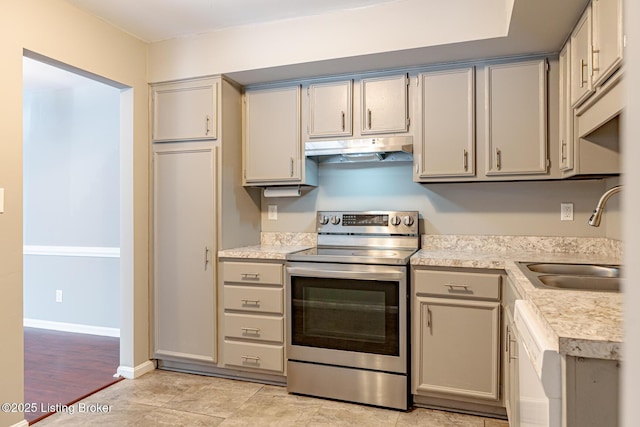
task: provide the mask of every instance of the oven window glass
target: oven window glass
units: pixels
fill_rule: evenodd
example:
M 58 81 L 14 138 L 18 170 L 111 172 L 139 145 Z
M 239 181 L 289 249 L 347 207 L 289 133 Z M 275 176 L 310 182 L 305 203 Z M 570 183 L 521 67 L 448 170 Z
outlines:
M 399 283 L 395 281 L 379 281 L 298 277 L 292 277 L 292 344 L 297 345 L 395 356 L 399 355 Z

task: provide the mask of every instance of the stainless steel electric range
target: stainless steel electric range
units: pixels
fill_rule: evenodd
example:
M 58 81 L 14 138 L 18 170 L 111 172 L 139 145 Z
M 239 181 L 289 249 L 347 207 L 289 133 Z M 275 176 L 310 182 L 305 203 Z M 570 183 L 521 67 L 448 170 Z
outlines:
M 364 212 L 322 211 L 317 213 L 318 247 L 290 254 L 287 258 L 286 274 L 287 290 L 287 388 L 289 392 L 406 410 L 409 404 L 408 363 L 408 260 L 419 246 L 418 211 L 370 211 Z

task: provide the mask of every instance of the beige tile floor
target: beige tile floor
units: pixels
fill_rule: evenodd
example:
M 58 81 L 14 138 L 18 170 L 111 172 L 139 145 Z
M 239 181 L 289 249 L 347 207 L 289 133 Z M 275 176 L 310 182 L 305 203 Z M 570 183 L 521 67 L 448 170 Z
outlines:
M 124 380 L 71 406 L 71 410 L 57 413 L 37 423 L 36 427 L 63 426 L 140 426 L 144 427 L 169 426 L 337 426 L 416 426 L 439 427 L 508 427 L 508 422 L 480 417 L 419 408 L 404 412 L 288 394 L 285 387 L 157 370 L 135 380 Z

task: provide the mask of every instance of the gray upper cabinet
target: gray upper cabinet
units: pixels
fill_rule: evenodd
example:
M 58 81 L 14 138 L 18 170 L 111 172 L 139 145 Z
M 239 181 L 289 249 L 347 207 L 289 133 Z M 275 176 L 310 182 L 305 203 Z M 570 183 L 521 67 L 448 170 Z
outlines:
M 570 57 L 571 45 L 568 41 L 559 55 L 559 170 L 566 171 L 573 169 L 574 164 L 573 120 L 573 110 L 571 104 L 571 74 Z
M 535 60 L 491 65 L 487 66 L 485 72 L 485 106 L 486 176 L 546 174 L 548 165 L 547 148 L 547 73 L 548 65 L 546 59 Z
M 247 90 L 245 96 L 244 173 L 244 185 L 268 185 L 276 183 L 301 183 L 303 156 L 300 128 L 300 102 L 301 90 L 299 85 L 287 87 L 267 88 Z
M 353 134 L 352 101 L 352 80 L 346 81 L 309 84 L 307 91 L 309 102 L 308 133 L 310 138 L 351 136 Z
M 592 14 L 591 5 L 589 5 L 580 19 L 570 37 L 571 51 L 571 105 L 575 107 L 593 93 L 593 89 L 591 77 L 592 69 Z
M 592 0 L 593 34 L 593 85 L 598 86 L 602 83 L 615 72 L 622 62 L 623 52 L 622 0 Z
M 373 134 L 407 132 L 409 127 L 408 102 L 408 84 L 409 80 L 406 74 L 401 75 L 365 78 L 361 80 L 361 131 L 362 135 Z
M 419 181 L 427 181 L 431 178 L 475 176 L 475 67 L 466 68 L 422 73 L 419 77 L 419 95 L 421 111 L 421 146 L 415 150 L 414 164 Z
M 151 95 L 152 99 L 153 124 L 152 137 L 154 142 L 217 139 L 217 109 L 218 83 L 217 79 L 199 79 L 187 82 L 169 83 L 158 84 L 153 86 Z

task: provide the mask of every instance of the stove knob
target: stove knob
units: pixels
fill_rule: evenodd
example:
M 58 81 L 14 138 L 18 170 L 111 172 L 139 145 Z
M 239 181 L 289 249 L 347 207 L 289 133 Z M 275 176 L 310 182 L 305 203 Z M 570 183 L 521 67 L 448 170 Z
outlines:
M 392 225 L 396 226 L 400 225 L 401 221 L 401 218 L 398 216 L 393 216 L 390 221 Z
M 332 216 L 331 219 L 331 223 L 334 225 L 338 225 L 340 222 L 340 217 L 338 216 Z
M 413 217 L 409 216 L 404 216 L 402 221 L 404 225 L 409 226 L 413 225 L 414 221 Z
M 325 215 L 323 215 L 319 217 L 319 222 L 321 225 L 325 225 L 328 224 L 329 220 L 329 217 Z

